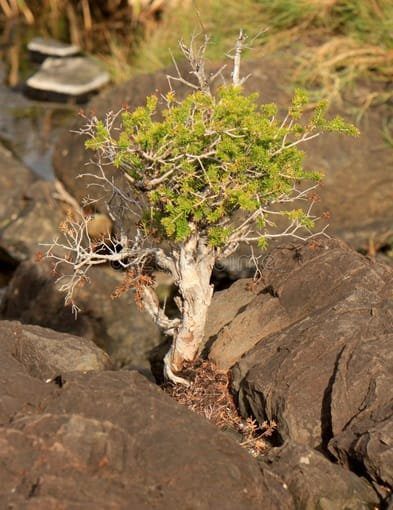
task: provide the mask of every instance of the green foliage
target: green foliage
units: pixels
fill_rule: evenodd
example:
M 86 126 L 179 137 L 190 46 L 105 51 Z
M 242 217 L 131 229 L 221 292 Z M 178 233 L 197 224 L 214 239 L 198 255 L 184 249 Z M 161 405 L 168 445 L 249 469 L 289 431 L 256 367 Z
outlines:
M 103 121 L 100 120 L 96 122 L 95 129 L 95 137 L 91 138 L 85 142 L 85 147 L 88 149 L 97 150 L 101 148 L 108 139 L 110 139 L 110 134 Z
M 312 113 L 305 114 L 308 98 L 302 90 L 296 90 L 285 121 L 277 119 L 277 105 L 259 105 L 257 94 L 245 95 L 240 87 L 225 86 L 219 89 L 215 97 L 199 91 L 192 93 L 182 101 L 177 101 L 172 91 L 165 98 L 167 106 L 160 117 L 156 114 L 158 99 L 155 95 L 147 98 L 146 105 L 131 112 L 123 111 L 121 126 L 115 138 L 100 120 L 95 125 L 95 134 L 85 145 L 89 149 L 106 151 L 111 144 L 114 164 L 129 175 L 133 182 L 135 192 L 145 191 L 148 201 L 147 210 L 143 220 L 144 228 L 148 231 L 178 242 L 186 240 L 191 232 L 190 224 L 194 225 L 202 235 L 206 236 L 212 246 L 224 246 L 232 231 L 229 226 L 235 212 L 241 211 L 246 218 L 257 211 L 260 246 L 264 248 L 266 224 L 263 209 L 283 197 L 291 197 L 295 186 L 305 180 L 320 180 L 320 173 L 305 171 L 303 165 L 304 153 L 297 146 L 317 132 L 330 131 L 353 135 L 357 133 L 356 128 L 338 117 L 332 120 L 325 119 L 326 103 L 318 104 Z M 308 229 L 312 228 L 313 222 L 306 213 L 299 209 L 284 212 L 287 217 Z

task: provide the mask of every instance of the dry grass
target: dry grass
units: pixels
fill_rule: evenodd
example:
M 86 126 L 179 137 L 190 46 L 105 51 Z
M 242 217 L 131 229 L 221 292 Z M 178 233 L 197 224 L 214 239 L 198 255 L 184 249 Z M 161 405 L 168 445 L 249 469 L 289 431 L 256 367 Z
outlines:
M 180 38 L 189 39 L 195 29 L 205 30 L 213 36 L 207 55 L 210 60 L 221 60 L 230 49 L 240 26 L 244 29 L 251 39 L 265 28 L 270 28 L 252 42 L 253 51 L 247 53 L 252 58 L 285 47 L 290 49 L 298 65 L 293 80 L 303 86 L 315 88 L 316 97 L 340 102 L 344 91 L 360 77 L 373 77 L 381 83 L 380 91 L 364 99 L 365 108 L 376 102 L 386 102 L 392 98 L 392 92 L 383 89 L 391 82 L 393 67 L 393 1 L 388 0 L 245 0 L 241 3 L 237 0 L 117 0 L 94 2 L 90 0 L 0 0 L 0 14 L 8 18 L 18 15 L 38 33 L 79 44 L 85 49 L 96 53 L 110 72 L 114 82 L 124 81 L 139 72 L 152 72 L 171 63 L 171 52 L 178 57 L 178 42 Z M 14 68 L 19 65 L 21 59 L 13 58 Z
M 268 437 L 272 436 L 277 427 L 275 422 L 259 424 L 250 417 L 245 420 L 239 414 L 232 395 L 229 390 L 229 378 L 228 373 L 220 371 L 211 363 L 207 361 L 200 361 L 186 369 L 187 377 L 192 380 L 192 384 L 188 387 L 182 385 L 164 384 L 163 389 L 178 402 L 194 412 L 204 417 L 222 430 L 230 430 L 239 433 L 240 444 L 248 450 L 254 457 L 263 453 L 269 448 Z
M 387 82 L 393 78 L 393 50 L 387 50 L 379 46 L 360 43 L 349 37 L 333 37 L 319 46 L 306 49 L 299 57 L 299 64 L 294 79 L 301 80 L 309 85 L 317 87 L 329 101 L 342 102 L 342 93 L 345 87 L 361 76 L 377 75 L 379 81 Z M 390 90 L 385 92 L 378 92 L 364 98 L 364 107 L 366 108 L 383 97 L 384 102 L 393 97 L 393 92 Z
M 213 36 L 207 57 L 219 60 L 230 48 L 238 27 L 242 27 L 251 37 L 267 26 L 268 32 L 255 39 L 252 45 L 254 50 L 247 54 L 252 58 L 288 47 L 295 58 L 296 70 L 292 80 L 303 86 L 314 88 L 317 100 L 323 98 L 331 102 L 342 102 L 342 92 L 361 77 L 372 77 L 382 84 L 381 89 L 373 95 L 365 98 L 361 107 L 365 109 L 374 103 L 388 101 L 392 96 L 392 92 L 382 90 L 391 81 L 393 73 L 393 2 L 389 0 L 277 0 L 248 0 L 240 2 L 232 0 L 218 1 L 197 0 L 190 5 L 167 10 L 156 30 L 142 42 L 134 63 L 136 68 L 151 71 L 170 63 L 169 48 L 177 57 L 177 40 L 181 37 L 187 39 L 199 24 L 198 11 L 203 23 L 203 28 Z

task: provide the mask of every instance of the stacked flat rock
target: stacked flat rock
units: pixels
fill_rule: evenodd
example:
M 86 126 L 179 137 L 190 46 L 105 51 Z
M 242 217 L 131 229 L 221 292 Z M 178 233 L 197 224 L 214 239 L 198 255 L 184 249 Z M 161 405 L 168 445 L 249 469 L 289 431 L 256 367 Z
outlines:
M 43 93 L 46 98 L 51 98 L 50 94 L 54 95 L 77 98 L 87 98 L 89 94 L 106 85 L 109 81 L 109 74 L 101 69 L 99 65 L 93 60 L 87 57 L 74 57 L 56 58 L 50 57 L 45 60 L 38 71 L 26 81 L 29 93 L 34 92 Z
M 80 53 L 80 48 L 76 45 L 67 44 L 57 40 L 49 38 L 36 37 L 29 42 L 27 47 L 31 53 L 34 58 L 43 61 L 47 57 L 59 57 L 61 58 L 74 56 Z

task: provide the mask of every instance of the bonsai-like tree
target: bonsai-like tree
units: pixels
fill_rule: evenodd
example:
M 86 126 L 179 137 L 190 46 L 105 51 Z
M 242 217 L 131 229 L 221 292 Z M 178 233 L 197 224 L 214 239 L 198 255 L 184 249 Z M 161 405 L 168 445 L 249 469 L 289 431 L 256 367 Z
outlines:
M 233 253 L 242 242 L 265 249 L 269 238 L 289 237 L 306 240 L 325 231 L 312 232 L 317 219 L 312 212 L 316 187 L 322 175 L 303 169 L 303 153 L 298 146 L 329 130 L 354 135 L 358 130 L 338 117 L 327 121 L 325 117 L 326 103 L 320 103 L 310 109 L 306 94 L 297 89 L 285 117 L 279 120 L 276 104 L 258 104 L 256 94 L 246 96 L 242 87 L 244 80 L 240 78 L 240 59 L 246 36 L 241 31 L 232 56 L 234 62 L 231 83 L 224 83 L 214 94 L 211 89 L 212 82 L 222 76 L 222 68 L 212 76 L 206 70 L 204 56 L 208 40 L 198 47 L 194 39 L 189 46 L 180 44 L 195 79 L 185 80 L 176 65 L 177 76 L 169 77 L 169 85 L 175 80 L 188 84 L 192 92 L 180 102 L 172 89 L 164 96 L 153 95 L 147 98 L 146 104 L 131 112 L 124 108 L 115 114 L 110 111 L 102 121 L 93 115 L 80 132 L 88 136 L 86 148 L 94 151 L 98 172 L 94 176 L 100 185 L 111 189 L 111 196 L 106 205 L 115 224 L 117 236 L 102 240 L 98 250 L 96 241 L 89 236 L 89 216 L 76 219 L 71 215 L 63 225 L 64 239 L 53 242 L 47 254 L 56 264 L 65 263 L 72 270 L 60 277 L 61 289 L 67 293 L 66 300 L 77 310 L 72 298 L 76 285 L 88 279 L 88 270 L 95 265 L 114 261 L 126 270 L 125 282 L 117 293 L 130 287 L 135 289 L 137 300 L 164 332 L 173 337 L 172 345 L 164 360 L 165 377 L 176 383 L 188 383 L 180 375 L 185 363 L 193 361 L 198 355 L 204 334 L 206 319 L 213 292 L 211 277 L 215 262 Z M 154 278 L 149 270 L 152 265 L 171 276 L 178 294 L 175 299 L 179 312 L 177 316 L 169 317 L 156 294 Z M 131 239 L 114 203 L 134 215 L 138 233 Z M 123 177 L 124 184 L 120 185 L 107 170 L 114 167 Z M 295 201 L 305 201 L 306 208 L 292 208 Z M 157 114 L 158 101 L 164 102 L 164 110 Z M 56 246 L 64 251 L 56 255 Z

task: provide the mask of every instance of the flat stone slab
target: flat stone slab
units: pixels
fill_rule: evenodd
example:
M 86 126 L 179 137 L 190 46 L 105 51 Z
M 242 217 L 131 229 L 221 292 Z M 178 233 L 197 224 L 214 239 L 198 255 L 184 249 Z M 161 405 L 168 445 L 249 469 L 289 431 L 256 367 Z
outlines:
M 87 94 L 100 88 L 107 84 L 110 79 L 109 74 L 100 67 L 95 61 L 86 57 L 78 57 L 56 58 L 49 57 L 43 63 L 38 72 L 27 80 L 27 86 L 35 90 L 43 91 L 72 96 L 78 96 Z
M 29 51 L 38 53 L 52 57 L 70 57 L 80 53 L 80 47 L 76 45 L 67 44 L 57 40 L 49 38 L 36 37 L 29 42 L 27 47 Z

